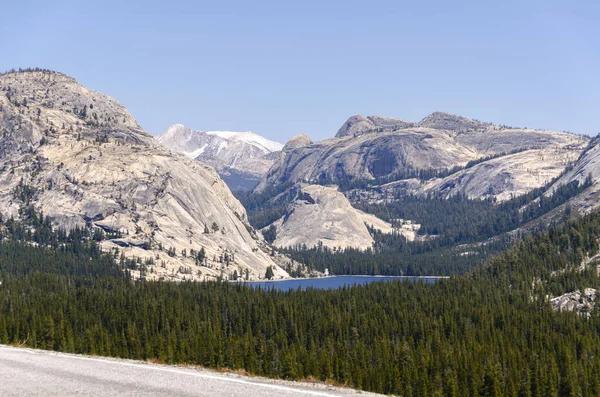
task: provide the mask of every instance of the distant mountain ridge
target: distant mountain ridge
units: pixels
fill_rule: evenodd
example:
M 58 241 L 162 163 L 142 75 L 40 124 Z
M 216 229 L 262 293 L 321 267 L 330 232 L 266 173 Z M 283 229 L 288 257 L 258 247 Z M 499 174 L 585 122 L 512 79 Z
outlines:
M 202 131 L 189 128 L 181 124 L 174 124 L 156 138 L 159 143 L 171 150 L 183 153 L 190 157 L 213 166 L 230 187 L 232 190 L 247 189 L 253 188 L 256 184 L 266 173 L 271 166 L 279 151 L 283 148 L 282 144 L 268 139 L 251 131 L 240 132 L 226 131 Z
M 492 126 L 494 124 L 482 122 L 472 119 L 443 112 L 436 111 L 422 119 L 418 123 L 391 117 L 355 115 L 350 117 L 342 126 L 335 135 L 337 138 L 354 137 L 369 133 L 382 132 L 391 132 L 405 129 L 418 127 L 457 132 L 465 132 L 471 130 L 480 129 Z
M 426 193 L 427 189 L 452 193 L 462 192 L 474 197 L 493 195 L 508 198 L 512 194 L 522 194 L 534 188 L 542 186 L 560 174 L 568 164 L 576 160 L 588 143 L 588 138 L 568 133 L 501 126 L 443 112 L 434 112 L 417 123 L 389 117 L 356 115 L 349 118 L 338 131 L 335 137 L 314 144 L 307 137 L 300 146 L 296 143 L 285 150 L 257 187 L 257 191 L 262 191 L 268 186 L 290 183 L 341 183 L 358 180 L 387 182 L 411 180 L 418 181 L 421 175 L 442 175 L 451 169 L 459 169 L 470 163 L 495 158 L 495 162 L 486 162 L 477 169 L 486 171 L 493 176 L 477 180 L 457 172 L 452 178 L 460 177 L 455 181 L 440 182 L 441 178 L 434 179 L 436 184 L 416 184 L 417 190 L 412 189 L 414 193 Z M 513 153 L 512 163 L 508 168 L 499 158 Z M 499 175 L 494 175 L 492 168 L 497 168 Z

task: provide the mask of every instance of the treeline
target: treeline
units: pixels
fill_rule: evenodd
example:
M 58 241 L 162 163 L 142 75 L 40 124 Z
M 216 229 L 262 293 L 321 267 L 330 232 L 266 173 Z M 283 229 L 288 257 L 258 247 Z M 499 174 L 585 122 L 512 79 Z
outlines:
M 584 182 L 573 181 L 558 187 L 548 195 L 544 194 L 548 191 L 549 186 L 535 189 L 528 193 L 498 204 L 494 199 L 469 199 L 465 194 L 457 194 L 448 198 L 441 195 L 431 194 L 426 196 L 398 195 L 394 201 L 375 204 L 356 202 L 355 207 L 392 223 L 399 219 L 409 219 L 421 225 L 418 234 L 423 235 L 436 235 L 436 244 L 443 246 L 481 241 L 515 229 L 547 213 L 563 204 L 592 185 L 592 179 L 589 175 Z
M 0 73 L 0 77 L 1 75 L 17 73 L 35 72 L 39 72 L 45 74 L 61 74 L 62 76 L 62 73 L 47 69 L 36 67 L 33 68 L 29 67 L 27 68 L 19 68 L 17 69 L 13 68 L 4 72 Z
M 321 245 L 312 248 L 301 246 L 281 249 L 280 251 L 296 261 L 305 264 L 308 269 L 323 272 L 328 269 L 329 273 L 335 275 L 375 275 L 398 276 L 443 276 L 464 274 L 483 262 L 488 258 L 500 252 L 510 244 L 508 239 L 500 239 L 485 245 L 474 245 L 465 250 L 451 247 L 441 248 L 435 248 L 431 245 L 408 243 L 405 237 L 398 234 L 386 235 L 377 232 L 375 236 L 376 248 L 363 251 L 355 248 L 334 249 Z M 380 243 L 385 237 L 385 244 Z
M 561 294 L 575 288 L 599 286 L 597 271 L 575 272 L 583 259 L 597 252 L 600 233 L 600 216 L 598 212 L 526 239 L 511 250 L 470 274 L 430 284 L 417 282 L 392 282 L 327 291 L 317 290 L 280 292 L 256 290 L 239 284 L 134 282 L 121 269 L 111 256 L 91 249 L 91 241 L 76 254 L 68 242 L 56 250 L 29 243 L 5 240 L 0 247 L 0 343 L 24 343 L 29 346 L 63 351 L 244 370 L 253 374 L 279 378 L 328 380 L 365 390 L 407 396 L 600 396 L 600 313 L 593 311 L 589 317 L 552 311 L 546 298 L 547 293 Z

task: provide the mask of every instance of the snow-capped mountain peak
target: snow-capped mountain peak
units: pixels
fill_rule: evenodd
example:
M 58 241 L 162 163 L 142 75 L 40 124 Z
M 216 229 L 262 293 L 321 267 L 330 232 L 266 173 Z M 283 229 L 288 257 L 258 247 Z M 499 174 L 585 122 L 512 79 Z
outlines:
M 226 140 L 243 142 L 254 146 L 262 150 L 266 153 L 270 153 L 272 152 L 279 151 L 284 147 L 281 143 L 270 140 L 251 131 L 240 132 L 226 131 L 207 131 L 206 134 L 220 137 L 226 139 Z
M 284 147 L 281 143 L 273 141 L 251 131 L 240 132 L 228 131 L 206 131 L 194 130 L 179 124 L 173 124 L 164 133 L 156 137 L 161 144 L 174 151 L 178 151 L 198 160 L 213 165 L 226 181 L 235 173 L 243 174 L 245 179 L 256 182 L 266 173 L 273 163 L 276 153 Z
M 163 139 L 171 139 L 175 137 L 176 137 L 183 132 L 186 128 L 184 125 L 180 124 L 173 124 L 162 134 L 159 136 Z

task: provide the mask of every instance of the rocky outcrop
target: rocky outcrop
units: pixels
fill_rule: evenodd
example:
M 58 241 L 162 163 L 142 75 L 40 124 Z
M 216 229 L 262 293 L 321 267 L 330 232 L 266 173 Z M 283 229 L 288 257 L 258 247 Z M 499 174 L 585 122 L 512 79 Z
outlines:
M 485 128 L 491 126 L 491 124 L 482 122 L 464 117 L 442 112 L 434 112 L 419 122 L 418 126 L 426 128 L 456 132 L 465 132 Z
M 595 304 L 596 299 L 598 294 L 598 290 L 591 288 L 585 288 L 583 293 L 579 290 L 562 295 L 551 299 L 550 302 L 553 309 L 557 311 L 570 311 L 590 316 Z
M 578 150 L 565 150 L 559 147 L 529 150 L 492 159 L 442 179 L 432 181 L 426 184 L 424 191 L 440 192 L 448 196 L 461 193 L 473 198 L 494 197 L 501 202 L 527 193 L 535 189 L 546 185 L 559 176 L 569 164 L 576 160 L 579 154 Z
M 374 241 L 367 227 L 368 226 L 389 234 L 393 231 L 392 225 L 376 217 L 353 208 L 347 198 L 334 187 L 302 184 L 297 197 L 289 206 L 286 214 L 273 224 L 276 228 L 276 237 L 274 245 L 280 247 L 293 247 L 305 245 L 310 248 L 321 244 L 330 248 L 353 248 L 364 249 L 371 248 Z M 408 240 L 413 240 L 420 226 L 406 223 L 396 230 L 404 235 Z
M 146 277 L 176 280 L 226 278 L 235 273 L 257 279 L 264 276 L 267 267 L 274 266 L 276 277 L 286 277 L 288 273 L 276 266 L 268 252 L 266 245 L 247 223 L 245 211 L 212 167 L 163 148 L 151 135 L 143 131 L 123 106 L 108 96 L 87 89 L 68 76 L 52 72 L 25 72 L 0 75 L 0 211 L 3 216 L 20 217 L 20 208 L 28 203 L 51 218 L 57 227 L 70 228 L 77 226 L 121 232 L 122 238 L 103 241 L 101 246 L 107 250 L 117 249 L 128 257 L 138 257 L 150 267 Z M 200 264 L 191 255 L 202 250 L 207 254 Z
M 561 184 L 565 184 L 575 180 L 581 182 L 583 182 L 586 178 L 590 177 L 595 181 L 600 181 L 600 137 L 596 137 L 591 141 L 589 145 L 571 169 L 566 172 L 557 183 L 557 185 Z
M 312 144 L 312 139 L 311 141 L 310 137 L 305 134 L 300 134 L 291 138 L 284 146 L 282 150 L 285 152 L 295 149 L 307 146 L 311 144 Z
M 176 124 L 171 126 L 163 133 L 156 138 L 162 145 L 174 151 L 183 153 L 202 162 L 212 165 L 232 190 L 253 188 L 266 173 L 273 164 L 283 146 L 277 142 L 271 141 L 257 134 L 250 132 L 209 131 L 205 132 L 188 128 L 180 124 Z
M 366 117 L 361 115 L 356 115 L 350 117 L 337 132 L 336 137 L 340 138 L 349 137 L 356 137 L 368 133 L 377 132 L 392 131 L 415 126 L 415 123 L 394 118 L 377 116 L 370 116 Z

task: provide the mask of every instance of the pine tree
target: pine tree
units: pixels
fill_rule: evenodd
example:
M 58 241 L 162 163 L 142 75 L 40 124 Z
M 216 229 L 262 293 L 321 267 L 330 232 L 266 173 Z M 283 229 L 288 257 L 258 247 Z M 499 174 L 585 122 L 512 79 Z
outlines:
M 272 266 L 269 266 L 266 271 L 265 276 L 266 279 L 271 280 L 274 276 L 274 272 Z

